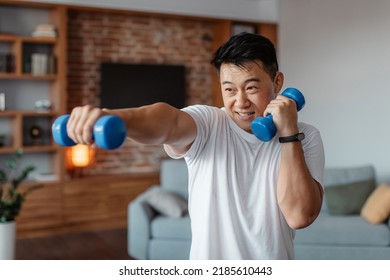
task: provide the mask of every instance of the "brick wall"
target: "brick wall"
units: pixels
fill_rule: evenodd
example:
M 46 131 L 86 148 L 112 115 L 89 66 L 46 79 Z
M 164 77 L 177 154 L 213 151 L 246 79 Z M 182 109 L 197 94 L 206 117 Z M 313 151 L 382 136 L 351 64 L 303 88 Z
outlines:
M 212 24 L 204 21 L 187 19 L 171 19 L 164 17 L 158 17 L 88 11 L 69 10 L 68 32 L 68 111 L 77 106 L 87 104 L 99 106 L 100 82 L 100 62 L 107 62 L 146 63 L 157 64 L 181 64 L 186 66 L 186 105 L 197 104 L 211 104 L 212 100 L 211 69 L 209 62 L 212 55 Z M 84 172 L 90 174 L 111 174 L 149 172 L 158 170 L 161 159 L 167 157 L 161 146 L 141 145 L 129 140 L 121 149 L 114 151 L 96 150 L 96 164 Z

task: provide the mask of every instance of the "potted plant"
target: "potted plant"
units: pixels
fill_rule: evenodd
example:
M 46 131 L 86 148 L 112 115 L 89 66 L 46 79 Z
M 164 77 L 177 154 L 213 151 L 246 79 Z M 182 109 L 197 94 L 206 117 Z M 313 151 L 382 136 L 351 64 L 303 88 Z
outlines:
M 21 150 L 17 150 L 12 158 L 6 161 L 6 171 L 0 169 L 0 259 L 13 259 L 14 257 L 15 240 L 16 230 L 16 224 L 15 220 L 19 213 L 26 196 L 32 191 L 42 186 L 40 184 L 35 184 L 27 186 L 23 186 L 23 190 L 21 192 L 20 185 L 36 167 L 30 165 L 19 171 L 19 163 L 23 154 Z

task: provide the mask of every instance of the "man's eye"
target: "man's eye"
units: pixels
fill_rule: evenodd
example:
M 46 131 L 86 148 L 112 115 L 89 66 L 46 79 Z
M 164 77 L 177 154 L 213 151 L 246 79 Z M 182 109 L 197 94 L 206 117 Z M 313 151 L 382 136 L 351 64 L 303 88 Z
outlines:
M 256 91 L 257 89 L 257 87 L 255 86 L 248 86 L 247 89 L 247 91 Z
M 225 87 L 224 92 L 228 94 L 233 94 L 234 92 L 232 88 L 226 88 Z

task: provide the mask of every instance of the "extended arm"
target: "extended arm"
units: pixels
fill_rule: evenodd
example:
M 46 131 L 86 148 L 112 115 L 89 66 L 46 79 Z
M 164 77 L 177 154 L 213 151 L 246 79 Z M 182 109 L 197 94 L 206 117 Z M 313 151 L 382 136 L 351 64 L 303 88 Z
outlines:
M 196 132 L 196 126 L 194 121 L 188 114 L 165 103 L 158 103 L 150 105 L 134 108 L 113 110 L 96 108 L 89 106 L 77 107 L 73 109 L 67 126 L 67 130 L 69 137 L 78 143 L 91 145 L 93 143 L 92 136 L 93 126 L 99 117 L 103 115 L 112 114 L 121 118 L 126 124 L 128 137 L 138 142 L 146 144 L 168 144 L 173 152 L 179 154 L 183 154 L 189 147 L 195 138 Z

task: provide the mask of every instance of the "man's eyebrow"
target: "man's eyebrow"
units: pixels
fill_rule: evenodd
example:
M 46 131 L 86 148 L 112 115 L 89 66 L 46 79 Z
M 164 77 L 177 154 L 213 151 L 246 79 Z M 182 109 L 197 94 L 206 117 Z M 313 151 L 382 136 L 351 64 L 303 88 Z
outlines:
M 254 78 L 250 78 L 246 80 L 245 79 L 245 83 L 254 82 L 260 82 L 260 79 L 258 78 L 252 77 Z
M 245 83 L 254 82 L 260 82 L 260 79 L 255 77 L 251 78 L 250 78 L 246 80 L 245 79 Z M 232 82 L 228 81 L 224 81 L 223 80 L 222 85 L 229 84 L 233 84 Z

